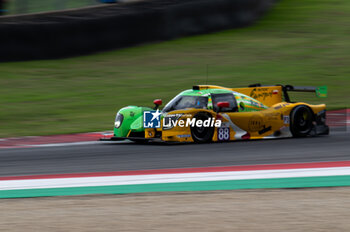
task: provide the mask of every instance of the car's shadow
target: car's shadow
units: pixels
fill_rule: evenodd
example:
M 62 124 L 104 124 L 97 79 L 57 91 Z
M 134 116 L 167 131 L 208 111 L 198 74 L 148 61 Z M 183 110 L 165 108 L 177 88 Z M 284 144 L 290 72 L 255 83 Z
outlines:
M 107 141 L 101 142 L 101 145 L 110 146 L 117 146 L 115 145 L 122 146 L 188 146 L 190 145 L 195 146 L 211 144 L 220 144 L 241 143 L 258 143 L 263 142 L 263 143 L 281 140 L 296 140 L 320 138 L 326 138 L 330 136 L 331 135 L 319 135 L 317 136 L 311 136 L 299 138 L 291 137 L 272 138 L 270 139 L 263 139 L 241 140 L 233 140 L 229 141 L 211 142 L 204 143 L 182 142 L 178 142 L 150 141 L 142 143 L 132 141 L 128 140 L 122 141 Z

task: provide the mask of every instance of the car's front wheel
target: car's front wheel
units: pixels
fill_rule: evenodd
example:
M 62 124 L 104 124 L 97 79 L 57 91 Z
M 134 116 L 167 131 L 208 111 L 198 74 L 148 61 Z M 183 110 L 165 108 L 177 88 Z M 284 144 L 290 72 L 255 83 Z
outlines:
M 214 127 L 211 127 L 209 124 L 209 127 L 206 127 L 202 125 L 201 127 L 197 127 L 196 125 L 192 127 L 191 128 L 191 132 L 194 142 L 199 143 L 206 143 L 212 141 L 212 139 L 214 132 Z M 200 120 L 203 122 L 209 119 L 210 120 L 212 120 L 212 116 L 210 113 L 204 112 L 200 112 L 195 115 L 194 114 L 195 121 Z

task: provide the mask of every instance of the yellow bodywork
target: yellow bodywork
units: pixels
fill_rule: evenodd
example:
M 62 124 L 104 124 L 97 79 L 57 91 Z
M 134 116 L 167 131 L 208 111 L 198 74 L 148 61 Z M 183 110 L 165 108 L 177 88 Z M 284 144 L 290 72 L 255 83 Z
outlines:
M 292 137 L 289 132 L 290 120 L 290 114 L 294 107 L 301 105 L 305 105 L 311 108 L 315 115 L 326 108 L 325 104 L 317 105 L 312 105 L 305 103 L 291 103 L 281 102 L 265 110 L 253 112 L 243 112 L 221 113 L 217 113 L 212 111 L 200 109 L 189 109 L 171 112 L 171 114 L 176 114 L 181 113 L 185 115 L 180 118 L 185 120 L 189 117 L 193 117 L 196 113 L 205 111 L 210 113 L 215 118 L 221 118 L 222 123 L 222 127 L 226 127 L 230 128 L 230 140 L 253 139 L 274 138 L 276 133 L 280 133 L 283 130 L 287 132 L 285 136 L 275 136 L 278 137 Z M 191 134 L 191 127 L 181 127 L 177 126 L 167 130 L 163 130 L 163 128 L 155 129 L 145 129 L 145 138 L 154 138 L 157 131 L 162 132 L 161 138 L 163 141 L 180 142 L 193 142 Z M 214 142 L 218 141 L 218 128 L 215 128 L 212 140 Z M 243 136 L 249 134 L 249 137 Z
M 225 89 L 237 92 L 252 97 L 270 108 L 252 112 L 240 112 L 218 113 L 211 110 L 201 109 L 187 109 L 170 112 L 169 114 L 183 114 L 180 119 L 184 119 L 185 120 L 192 117 L 199 112 L 207 112 L 211 114 L 213 118 L 222 120 L 222 127 L 229 128 L 229 140 L 254 139 L 290 137 L 292 136 L 290 132 L 290 115 L 292 110 L 299 105 L 306 105 L 316 114 L 326 109 L 326 104 L 312 105 L 303 102 L 293 103 L 282 102 L 283 91 L 281 86 L 262 87 L 242 88 L 227 88 L 218 86 L 206 85 L 199 85 L 199 90 L 211 88 Z M 162 134 L 160 138 L 164 141 L 181 142 L 193 142 L 190 127 L 180 127 L 176 126 L 166 130 L 162 128 L 156 129 L 145 129 L 145 138 L 155 138 L 157 132 Z M 215 128 L 212 140 L 213 142 L 219 141 L 218 136 L 219 128 Z

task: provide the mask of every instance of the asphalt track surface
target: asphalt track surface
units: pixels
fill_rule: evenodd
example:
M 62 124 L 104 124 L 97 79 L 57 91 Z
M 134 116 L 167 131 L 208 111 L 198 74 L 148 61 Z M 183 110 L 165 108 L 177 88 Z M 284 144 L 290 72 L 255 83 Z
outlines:
M 28 148 L 0 149 L 0 176 L 73 173 L 118 171 L 133 170 L 180 168 L 220 166 L 289 163 L 310 162 L 350 160 L 350 131 L 336 131 L 327 136 L 314 137 L 298 139 L 296 138 L 272 140 L 238 141 L 224 143 L 167 145 L 163 144 L 151 144 L 141 145 L 130 142 L 104 142 L 93 144 Z

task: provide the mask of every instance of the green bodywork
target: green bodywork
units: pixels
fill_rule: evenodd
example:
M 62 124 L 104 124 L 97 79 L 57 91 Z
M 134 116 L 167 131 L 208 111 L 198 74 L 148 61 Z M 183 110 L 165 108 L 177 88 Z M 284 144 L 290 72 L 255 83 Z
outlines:
M 132 106 L 128 106 L 119 110 L 118 113 L 123 115 L 123 120 L 121 126 L 118 128 L 114 127 L 114 136 L 119 137 L 125 137 L 129 134 L 130 130 L 133 132 L 140 132 L 144 131 L 143 124 L 143 113 L 144 111 L 153 110 L 152 108 L 144 107 Z
M 213 109 L 212 103 L 211 94 L 218 94 L 233 93 L 237 102 L 239 112 L 246 112 L 263 110 L 269 108 L 258 101 L 248 96 L 234 91 L 223 89 L 215 89 L 195 90 L 191 89 L 189 90 L 185 90 L 178 95 L 185 96 L 204 96 L 208 97 L 208 109 Z M 119 110 L 118 113 L 123 115 L 123 119 L 122 123 L 119 128 L 114 127 L 114 136 L 119 137 L 127 137 L 130 131 L 133 132 L 144 132 L 143 121 L 143 115 L 144 111 L 149 111 L 154 109 L 148 107 L 128 106 Z
M 210 93 L 211 94 L 216 94 L 233 93 L 237 102 L 239 112 L 247 112 L 258 111 L 263 110 L 269 108 L 263 104 L 255 99 L 244 94 L 237 92 L 225 89 L 212 89 L 198 90 L 194 90 L 190 89 L 192 90 L 186 90 L 180 93 L 179 95 L 188 96 L 208 96 L 208 109 L 212 109 L 212 102 Z
M 212 89 L 198 90 L 188 89 L 190 90 L 186 90 L 180 93 L 179 95 L 188 96 L 207 96 L 211 94 L 219 94 L 230 93 L 234 92 L 229 90 L 223 89 Z

